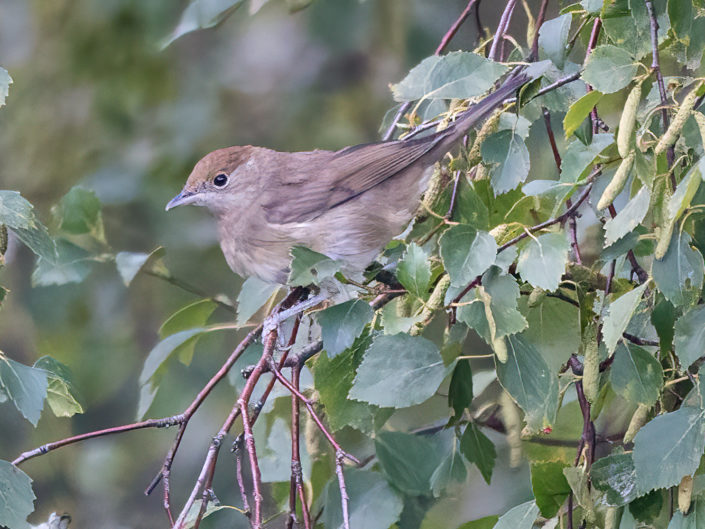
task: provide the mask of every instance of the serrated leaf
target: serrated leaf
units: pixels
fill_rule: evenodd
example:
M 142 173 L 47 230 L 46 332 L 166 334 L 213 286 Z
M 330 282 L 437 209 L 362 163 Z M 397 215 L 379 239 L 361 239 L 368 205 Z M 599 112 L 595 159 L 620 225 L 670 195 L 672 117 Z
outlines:
M 409 292 L 417 297 L 424 299 L 428 298 L 428 290 L 431 277 L 431 268 L 428 259 L 428 255 L 422 248 L 415 243 L 410 243 L 404 255 L 397 265 L 397 279 Z
M 280 287 L 279 285 L 264 281 L 254 276 L 246 279 L 241 288 L 237 298 L 237 325 L 245 325 L 250 319 L 272 296 Z
M 629 53 L 622 48 L 611 45 L 600 45 L 593 50 L 588 57 L 581 77 L 596 90 L 605 93 L 613 93 L 627 86 L 633 79 L 637 71 L 637 64 Z
M 610 246 L 623 237 L 634 230 L 644 219 L 648 211 L 650 199 L 650 193 L 645 185 L 639 191 L 616 216 L 605 223 L 605 246 Z
M 482 284 L 485 295 L 480 297 L 477 291 L 473 291 L 468 297 L 463 298 L 462 302 L 466 303 L 474 298 L 473 302 L 460 306 L 457 312 L 458 319 L 476 331 L 490 346 L 494 340 L 502 337 L 520 332 L 526 328 L 528 322 L 518 310 L 519 286 L 513 276 L 501 274 L 498 268 L 493 267 L 482 276 Z M 488 310 L 492 317 L 493 327 L 488 320 Z M 487 304 L 487 297 L 489 297 L 489 308 Z
M 374 316 L 374 312 L 367 302 L 359 299 L 354 299 L 328 308 L 318 313 L 317 317 L 321 330 L 324 348 L 328 357 L 333 358 L 351 346 Z
M 223 21 L 235 11 L 243 2 L 243 0 L 193 0 L 184 11 L 176 27 L 162 44 L 162 49 L 170 45 L 173 41 L 186 34 L 199 29 L 205 29 L 215 26 Z
M 47 372 L 42 369 L 27 366 L 11 359 L 0 352 L 0 387 L 26 419 L 36 427 L 42 411 L 47 393 L 48 381 Z
M 691 309 L 680 317 L 675 324 L 675 352 L 678 357 L 682 370 L 686 369 L 705 353 L 705 305 L 700 305 Z
M 569 138 L 581 125 L 604 94 L 594 89 L 586 94 L 570 106 L 563 120 L 563 125 L 565 137 Z M 564 15 L 569 17 L 569 15 Z
M 493 529 L 532 529 L 534 523 L 539 513 L 539 509 L 536 504 L 533 500 L 519 505 L 511 509 L 506 513 L 500 517 Z
M 494 263 L 497 251 L 497 245 L 494 238 L 487 232 L 477 230 L 470 226 L 461 224 L 453 226 L 444 233 L 440 240 L 440 251 L 444 266 L 451 279 L 451 284 L 457 286 L 465 286 L 475 279 L 475 277 L 483 273 Z
M 566 46 L 569 34 L 572 18 L 571 14 L 565 14 L 553 19 L 547 20 L 539 27 L 539 46 L 547 57 L 560 69 L 563 68 L 567 50 Z
M 412 69 L 404 80 L 390 87 L 396 101 L 410 101 L 423 98 L 438 99 L 464 99 L 478 96 L 489 90 L 500 76 L 508 70 L 505 66 L 473 53 L 460 51 L 449 53 L 443 57 L 432 56 L 425 59 L 418 65 Z
M 483 161 L 489 165 L 490 181 L 496 196 L 512 190 L 525 181 L 529 173 L 530 165 L 530 159 L 529 152 L 521 136 L 512 130 L 504 130 L 490 135 L 482 144 L 481 150 Z
M 459 419 L 462 415 L 465 409 L 469 407 L 473 397 L 472 369 L 469 361 L 465 359 L 457 362 L 452 374 L 448 392 L 448 404 L 454 411 L 454 418 Z
M 423 495 L 431 492 L 431 477 L 436 468 L 441 464 L 442 456 L 437 443 L 425 436 L 389 431 L 381 431 L 375 437 L 375 451 L 381 467 L 389 482 L 404 493 L 411 495 Z
M 634 439 L 633 461 L 636 472 L 637 489 L 641 495 L 657 488 L 667 488 L 679 484 L 684 475 L 693 475 L 698 466 L 705 447 L 705 420 L 702 409 L 690 407 L 683 407 L 678 410 L 657 416 L 641 428 Z
M 36 218 L 32 205 L 17 192 L 4 190 L 0 190 L 0 223 L 5 225 L 31 250 L 37 255 L 53 263 L 57 257 L 55 244 L 49 235 L 47 228 Z
M 563 469 L 567 466 L 565 463 L 557 461 L 551 461 L 549 462 L 533 462 L 530 467 L 531 471 L 531 480 L 532 490 L 538 507 L 543 517 L 548 518 L 554 517 L 571 491 L 571 489 L 563 473 Z
M 668 0 L 667 5 L 667 10 L 671 25 L 671 28 L 678 39 L 688 42 L 690 39 L 690 34 L 692 23 L 694 17 L 693 12 L 693 4 L 692 0 Z
M 37 361 L 33 367 L 44 370 L 48 375 L 47 402 L 55 416 L 60 417 L 70 417 L 78 413 L 83 413 L 84 409 L 80 401 L 80 395 L 75 387 L 71 373 L 68 367 L 56 360 L 48 356 L 44 356 Z
M 653 261 L 652 270 L 653 278 L 658 288 L 671 303 L 676 306 L 681 306 L 695 303 L 698 299 L 703 286 L 703 281 L 705 273 L 705 267 L 702 254 L 690 246 L 691 238 L 688 233 L 675 229 L 667 252 L 663 259 Z
M 115 260 L 117 269 L 125 285 L 129 286 L 139 272 L 143 270 L 147 270 L 150 267 L 155 266 L 165 270 L 164 266 L 161 260 L 166 253 L 165 248 L 159 247 L 148 254 L 139 252 L 119 252 L 116 256 Z
M 513 335 L 505 338 L 507 346 L 508 358 L 506 363 L 495 362 L 498 379 L 503 386 L 525 413 L 525 420 L 530 431 L 536 431 L 551 426 L 555 421 L 558 408 L 558 379 L 532 344 L 520 335 Z
M 611 454 L 596 461 L 591 468 L 590 474 L 592 485 L 605 495 L 605 499 L 608 505 L 621 506 L 628 504 L 637 497 L 636 476 L 631 452 L 623 454 Z
M 94 263 L 106 261 L 105 259 L 69 242 L 62 238 L 56 241 L 57 256 L 55 260 L 48 260 L 41 257 L 37 260 L 35 268 L 32 274 L 32 286 L 38 286 L 62 285 L 69 283 L 80 283 L 91 273 Z
M 464 483 L 467 477 L 467 470 L 459 449 L 459 441 L 452 433 L 451 446 L 439 465 L 434 471 L 430 479 L 430 484 L 434 497 L 440 497 L 443 491 L 453 483 Z M 437 435 L 437 440 L 441 437 Z
M 496 451 L 494 445 L 491 440 L 484 435 L 474 423 L 469 422 L 460 440 L 460 450 L 467 460 L 477 466 L 488 485 L 489 486 L 496 458 Z
M 607 316 L 604 320 L 603 329 L 604 342 L 607 348 L 608 354 L 612 354 L 626 329 L 633 314 L 637 307 L 646 288 L 646 283 L 621 296 L 610 303 Z
M 257 421 L 253 428 L 256 446 L 258 447 L 257 453 L 262 481 L 267 483 L 288 482 L 291 474 L 291 431 L 287 422 L 281 417 L 275 417 L 268 421 Z M 307 451 L 301 450 L 301 467 L 303 480 L 307 482 L 311 474 L 311 462 Z M 300 432 L 300 444 L 304 445 L 305 441 L 303 432 Z
M 319 395 L 319 400 L 325 408 L 328 426 L 335 432 L 346 427 L 351 427 L 368 434 L 373 431 L 375 417 L 379 408 L 368 403 L 346 398 L 352 386 L 355 373 L 371 340 L 368 335 L 358 338 L 353 346 L 331 359 L 326 355 L 319 356 L 315 364 L 314 375 L 315 388 Z
M 12 529 L 30 529 L 30 525 L 26 520 L 27 516 L 33 512 L 35 496 L 31 486 L 32 480 L 21 470 L 7 461 L 0 460 L 0 482 L 2 486 L 0 490 L 0 525 Z
M 705 174 L 705 158 L 701 158 L 698 163 L 693 166 L 677 187 L 668 201 L 668 218 L 672 220 L 680 217 L 684 210 L 690 206 L 691 202 L 695 195 Z
M 564 233 L 547 233 L 536 237 L 532 237 L 522 249 L 517 262 L 517 271 L 523 279 L 534 286 L 549 291 L 553 291 L 559 286 L 561 277 L 565 271 L 565 267 L 570 246 Z
M 663 382 L 663 370 L 660 364 L 652 354 L 642 348 L 630 343 L 623 342 L 618 345 L 614 355 L 614 360 L 609 370 L 610 382 L 613 389 L 624 398 L 636 404 L 642 404 L 650 407 L 659 399 Z
M 57 204 L 52 207 L 52 212 L 54 223 L 59 230 L 70 235 L 88 235 L 105 244 L 105 236 L 100 202 L 94 192 L 78 187 L 73 187 L 69 192 L 65 194 Z
M 435 393 L 446 373 L 440 353 L 434 343 L 422 337 L 398 334 L 377 336 L 365 354 L 349 393 L 350 398 L 384 407 L 403 408 L 424 402 Z
M 575 139 L 568 144 L 562 159 L 560 181 L 564 183 L 574 183 L 579 181 L 582 174 L 590 167 L 597 156 L 614 142 L 613 134 L 602 133 L 593 136 L 592 141 L 589 145 L 585 145 L 581 140 Z
M 205 326 L 208 320 L 217 306 L 215 302 L 209 299 L 204 299 L 188 304 L 175 312 L 163 323 L 158 332 L 161 339 L 164 340 L 169 336 L 182 331 Z M 195 346 L 200 335 L 196 335 L 179 346 L 174 350 L 183 364 L 189 365 L 192 359 Z
M 349 498 L 349 517 L 350 527 L 369 529 L 387 529 L 398 520 L 403 508 L 403 501 L 399 493 L 395 491 L 379 473 L 369 470 L 347 468 L 344 472 L 344 477 Z M 340 492 L 337 478 L 334 476 L 327 486 L 324 492 L 324 505 L 322 523 L 327 529 L 343 529 L 343 521 Z
M 287 283 L 291 286 L 307 286 L 314 284 L 318 285 L 322 281 L 327 278 L 333 277 L 340 269 L 341 265 L 328 257 L 304 247 L 296 246 L 291 249 L 291 253 L 292 259 L 290 267 L 290 271 Z

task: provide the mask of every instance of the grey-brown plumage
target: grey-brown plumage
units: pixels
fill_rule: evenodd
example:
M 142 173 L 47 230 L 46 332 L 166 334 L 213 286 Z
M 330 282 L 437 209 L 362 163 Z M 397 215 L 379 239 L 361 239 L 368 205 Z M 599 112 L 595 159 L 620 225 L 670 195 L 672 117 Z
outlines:
M 365 144 L 339 150 L 284 153 L 253 146 L 234 146 L 211 152 L 197 163 L 180 194 L 167 204 L 167 209 L 184 204 L 207 206 L 217 219 L 221 248 L 230 267 L 241 276 L 256 276 L 266 281 L 286 283 L 292 246 L 301 245 L 343 262 L 350 272 L 363 270 L 392 238 L 401 233 L 414 215 L 435 163 L 458 142 L 468 129 L 484 118 L 527 80 L 526 75 L 514 73 L 496 91 L 460 115 L 456 121 L 444 130 L 422 138 Z

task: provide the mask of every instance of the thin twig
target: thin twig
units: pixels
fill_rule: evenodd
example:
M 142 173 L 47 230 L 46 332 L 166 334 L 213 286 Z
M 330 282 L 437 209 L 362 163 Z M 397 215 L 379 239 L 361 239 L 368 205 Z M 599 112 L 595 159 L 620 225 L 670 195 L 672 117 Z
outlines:
M 341 504 L 344 529 L 350 529 L 349 516 L 349 498 L 344 477 L 343 464 L 344 453 L 341 451 L 336 451 L 336 471 L 341 497 Z
M 447 47 L 452 39 L 456 34 L 469 15 L 473 6 L 479 0 L 470 0 L 466 7 L 456 21 L 451 26 L 441 40 L 434 53 L 436 55 L 440 55 Z M 407 101 L 401 105 L 391 123 L 382 138 L 384 142 L 391 140 L 398 124 L 401 119 L 412 106 L 413 101 Z
M 516 4 L 516 0 L 508 0 L 507 4 L 503 12 L 490 49 L 488 56 L 489 60 L 497 60 L 497 56 L 499 49 L 499 45 L 503 40 L 503 36 L 507 30 Z
M 535 32 L 532 43 L 531 50 L 528 60 L 530 62 L 536 61 L 538 58 L 539 36 L 539 32 L 542 25 L 545 19 L 548 3 L 549 0 L 542 0 L 537 19 L 535 27 Z
M 297 495 L 300 499 L 303 519 L 305 529 L 311 529 L 311 522 L 303 484 L 303 480 L 300 451 L 300 419 L 299 400 L 296 395 L 292 395 L 292 427 L 291 431 L 292 441 L 291 473 L 289 506 L 290 510 L 289 516 L 287 520 L 287 528 L 291 528 L 296 520 L 296 511 Z M 296 363 L 292 368 L 292 386 L 299 390 L 300 375 L 302 366 Z

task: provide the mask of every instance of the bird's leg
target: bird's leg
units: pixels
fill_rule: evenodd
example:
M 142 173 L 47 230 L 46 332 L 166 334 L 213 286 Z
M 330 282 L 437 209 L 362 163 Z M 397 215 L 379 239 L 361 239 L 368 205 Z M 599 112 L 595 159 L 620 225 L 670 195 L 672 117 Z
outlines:
M 300 302 L 289 308 L 268 316 L 264 321 L 262 334 L 265 336 L 271 331 L 277 328 L 282 323 L 288 319 L 316 306 L 326 300 L 330 296 L 326 293 L 322 292 L 306 300 Z

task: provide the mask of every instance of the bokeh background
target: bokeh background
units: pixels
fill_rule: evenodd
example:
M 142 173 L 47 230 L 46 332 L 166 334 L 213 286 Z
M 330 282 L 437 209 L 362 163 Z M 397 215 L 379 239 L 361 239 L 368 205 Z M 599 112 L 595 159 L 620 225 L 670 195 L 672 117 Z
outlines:
M 218 28 L 191 33 L 161 51 L 160 43 L 172 31 L 187 3 L 168 0 L 0 0 L 0 63 L 14 77 L 6 107 L 0 110 L 0 188 L 18 190 L 36 206 L 40 217 L 49 224 L 51 207 L 75 184 L 94 191 L 102 202 L 107 239 L 113 251 L 147 251 L 165 245 L 169 270 L 206 292 L 236 296 L 241 280 L 229 271 L 217 247 L 212 223 L 205 210 L 189 207 L 165 214 L 164 205 L 179 190 L 194 163 L 208 151 L 233 144 L 255 144 L 282 150 L 332 149 L 378 139 L 383 116 L 394 104 L 387 84 L 400 81 L 411 67 L 433 52 L 441 38 L 465 6 L 465 0 L 319 0 L 300 12 L 290 14 L 284 1 L 257 2 L 246 4 Z M 71 419 L 56 419 L 46 409 L 36 431 L 9 404 L 0 408 L 0 459 L 12 459 L 21 451 L 64 436 L 134 421 L 138 394 L 137 378 L 145 356 L 158 340 L 157 331 L 164 319 L 195 297 L 154 277 L 138 277 L 129 289 L 123 285 L 113 263 L 95 264 L 89 277 L 80 284 L 32 288 L 33 254 L 16 244 L 10 248 L 0 282 L 12 290 L 0 311 L 0 350 L 26 365 L 49 353 L 71 368 L 88 411 Z M 150 528 L 166 526 L 159 492 L 148 498 L 142 492 L 157 471 L 175 432 L 146 430 L 75 445 L 28 462 L 23 468 L 33 479 L 38 499 L 34 522 L 44 521 L 52 510 L 72 514 L 74 528 Z M 530 496 L 527 469 L 509 470 L 502 437 L 492 437 L 498 443 L 499 457 L 492 488 L 485 486 L 474 470 L 469 473 L 474 486 L 455 502 L 435 509 L 447 524 L 496 513 Z M 149 414 L 154 417 L 179 413 L 219 365 L 238 337 L 219 334 L 204 337 L 198 344 L 193 366 L 172 368 Z M 232 403 L 233 389 L 222 383 L 208 406 L 195 418 L 176 461 L 173 486 L 177 505 L 192 485 L 210 439 Z M 472 17 L 462 28 L 449 49 L 471 49 L 479 36 Z M 482 23 L 495 28 L 500 5 L 496 2 L 481 2 Z M 221 488 L 234 486 L 231 462 L 224 451 L 220 469 Z M 232 515 L 209 518 L 207 527 L 232 527 Z M 519 7 L 512 24 L 525 29 L 527 20 Z M 225 321 L 233 316 L 222 310 L 214 317 Z

